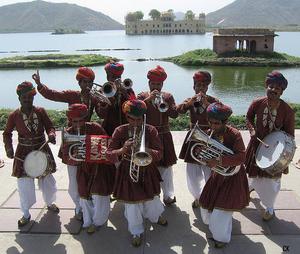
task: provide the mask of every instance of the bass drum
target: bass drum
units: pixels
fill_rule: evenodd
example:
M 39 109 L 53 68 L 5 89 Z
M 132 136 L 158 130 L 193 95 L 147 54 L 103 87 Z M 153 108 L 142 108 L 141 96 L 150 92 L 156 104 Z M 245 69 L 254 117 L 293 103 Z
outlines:
M 274 131 L 266 136 L 263 140 L 269 147 L 261 143 L 260 144 L 256 152 L 256 162 L 257 166 L 268 173 L 268 174 L 273 175 L 283 172 L 285 168 L 289 165 L 293 158 L 295 153 L 296 147 L 295 140 L 294 142 L 294 137 L 290 135 L 283 131 Z
M 36 150 L 37 151 L 32 151 L 25 157 L 24 164 L 24 169 L 27 175 L 32 178 L 36 178 L 45 176 L 50 173 L 49 170 L 49 163 L 48 156 L 46 153 L 42 151 Z

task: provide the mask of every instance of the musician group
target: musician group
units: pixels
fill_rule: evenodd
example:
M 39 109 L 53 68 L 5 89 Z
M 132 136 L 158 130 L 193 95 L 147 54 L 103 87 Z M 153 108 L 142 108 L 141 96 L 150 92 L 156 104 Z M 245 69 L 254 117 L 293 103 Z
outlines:
M 211 74 L 206 71 L 197 71 L 193 77 L 194 96 L 177 105 L 172 94 L 164 91 L 163 86 L 168 74 L 160 65 L 148 71 L 149 90 L 136 95 L 133 89 L 131 80 L 121 80 L 124 67 L 121 63 L 110 61 L 105 67 L 107 82 L 101 86 L 94 83 L 95 74 L 91 68 L 79 67 L 76 76 L 80 90 L 56 91 L 43 84 L 38 72 L 32 75 L 38 91 L 43 97 L 49 100 L 68 103 L 67 115 L 68 125 L 62 134 L 62 143 L 58 155 L 67 166 L 69 181 L 68 192 L 75 206 L 75 218 L 83 222 L 82 227 L 91 235 L 108 221 L 112 200 L 124 203 L 124 213 L 132 239 L 131 243 L 135 248 L 141 245 L 145 219 L 162 226 L 168 226 L 168 220 L 162 215 L 165 208 L 176 203 L 175 191 L 173 181 L 173 166 L 177 160 L 169 123 L 169 119 L 189 111 L 190 127 L 178 157 L 186 162 L 187 187 L 193 197 L 192 208 L 200 210 L 203 223 L 207 224 L 212 234 L 215 248 L 223 248 L 231 239 L 233 211 L 240 211 L 249 205 L 251 191 L 256 191 L 265 209 L 261 219 L 268 221 L 274 217 L 274 203 L 279 192 L 282 174 L 288 174 L 288 164 L 274 172 L 264 170 L 257 165 L 257 151 L 262 146 L 269 146 L 263 139 L 275 131 L 281 131 L 293 139 L 295 115 L 290 106 L 280 98 L 289 83 L 281 73 L 274 71 L 268 74 L 265 81 L 266 96 L 254 100 L 249 107 L 246 117 L 246 123 L 252 138 L 246 150 L 240 131 L 226 123 L 232 113 L 231 108 L 215 98 L 207 94 L 211 81 Z M 31 221 L 30 209 L 36 201 L 34 179 L 38 178 L 38 183 L 48 210 L 59 214 L 59 209 L 56 205 L 56 181 L 52 174 L 56 172 L 56 165 L 48 143 L 56 143 L 55 128 L 45 109 L 33 105 L 36 89 L 32 82 L 24 81 L 16 89 L 21 106 L 10 114 L 3 135 L 6 153 L 8 158 L 14 159 L 12 174 L 17 180 L 22 216 L 18 221 L 19 228 L 27 225 Z M 13 145 L 13 129 L 18 132 L 18 143 L 15 151 Z M 90 121 L 94 111 L 99 118 L 97 122 Z

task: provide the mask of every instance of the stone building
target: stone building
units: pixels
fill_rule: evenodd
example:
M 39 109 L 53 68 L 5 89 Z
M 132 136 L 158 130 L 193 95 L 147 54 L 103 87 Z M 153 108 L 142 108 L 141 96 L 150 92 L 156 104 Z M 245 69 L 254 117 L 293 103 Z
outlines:
M 125 26 L 127 36 L 128 35 L 159 35 L 180 34 L 205 34 L 205 14 L 201 13 L 198 18 L 191 20 L 174 20 L 173 13 L 167 12 L 163 12 L 165 13 L 161 13 L 161 17 L 157 20 L 148 20 L 130 21 L 126 21 Z
M 266 29 L 241 28 L 240 28 L 224 28 L 220 29 L 217 29 L 213 36 L 213 51 L 219 54 L 238 51 L 250 53 L 270 53 L 274 51 L 274 37 L 277 36 L 272 30 Z

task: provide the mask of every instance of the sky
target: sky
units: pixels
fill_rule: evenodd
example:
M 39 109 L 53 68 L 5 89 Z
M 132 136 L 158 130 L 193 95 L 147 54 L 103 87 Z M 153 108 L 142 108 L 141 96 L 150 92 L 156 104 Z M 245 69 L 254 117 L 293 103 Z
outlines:
M 207 13 L 212 12 L 221 8 L 235 1 L 236 0 L 117 0 L 113 1 L 105 0 L 47 0 L 47 2 L 63 3 L 72 3 L 89 8 L 102 13 L 109 16 L 119 22 L 124 24 L 124 17 L 128 12 L 141 11 L 144 13 L 144 17 L 147 18 L 149 13 L 151 9 L 156 9 L 162 12 L 172 8 L 176 12 L 186 12 L 187 10 L 191 10 L 195 13 L 198 14 L 203 12 L 207 14 Z M 0 6 L 21 2 L 30 2 L 33 0 L 0 0 Z

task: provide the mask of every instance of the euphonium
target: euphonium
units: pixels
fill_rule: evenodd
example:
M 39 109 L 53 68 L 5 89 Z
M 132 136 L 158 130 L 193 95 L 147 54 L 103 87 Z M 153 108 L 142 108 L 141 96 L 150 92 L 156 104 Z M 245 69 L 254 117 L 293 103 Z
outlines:
M 144 115 L 144 120 L 141 131 L 141 138 L 139 143 L 137 132 L 137 127 L 134 127 L 134 131 L 133 136 L 134 145 L 132 147 L 131 157 L 129 173 L 130 177 L 131 178 L 133 182 L 138 182 L 139 178 L 139 171 L 140 167 L 144 167 L 149 165 L 152 161 L 152 156 L 146 151 L 145 142 L 145 137 L 146 119 L 146 115 Z M 134 150 L 138 147 L 139 146 L 138 152 Z
M 123 87 L 121 88 L 128 90 L 126 89 L 130 89 L 133 85 L 133 81 L 131 79 L 127 78 L 122 81 L 119 77 L 118 79 L 116 79 L 114 83 L 117 84 L 117 87 Z
M 206 165 L 206 160 L 217 158 L 220 158 L 221 155 L 231 155 L 235 153 L 233 151 L 217 141 L 213 139 L 209 136 L 203 131 L 199 127 L 197 123 L 185 142 L 194 141 L 198 143 L 193 144 L 191 148 L 191 157 L 196 161 L 203 165 Z M 239 172 L 241 166 L 231 167 L 224 167 L 219 165 L 214 168 L 210 169 L 224 176 L 231 176 Z
M 86 135 L 80 135 L 80 131 L 78 128 L 77 133 L 77 135 L 67 133 L 63 127 L 62 134 L 62 144 L 69 144 L 69 150 L 68 155 L 69 153 L 69 158 L 75 161 L 85 161 L 85 157 L 86 153 L 85 145 Z M 73 155 L 76 154 L 76 157 Z M 76 152 L 74 151 L 76 148 Z
M 165 101 L 163 97 L 163 93 L 162 92 L 158 93 L 158 94 L 154 100 L 154 103 L 159 111 L 162 113 L 166 112 L 168 110 L 169 106 Z
M 90 91 L 91 96 L 95 97 L 98 101 L 106 103 L 110 105 L 112 104 L 108 98 L 114 96 L 117 90 L 115 84 L 112 82 L 106 82 L 102 85 L 101 85 L 94 83 L 92 88 Z

